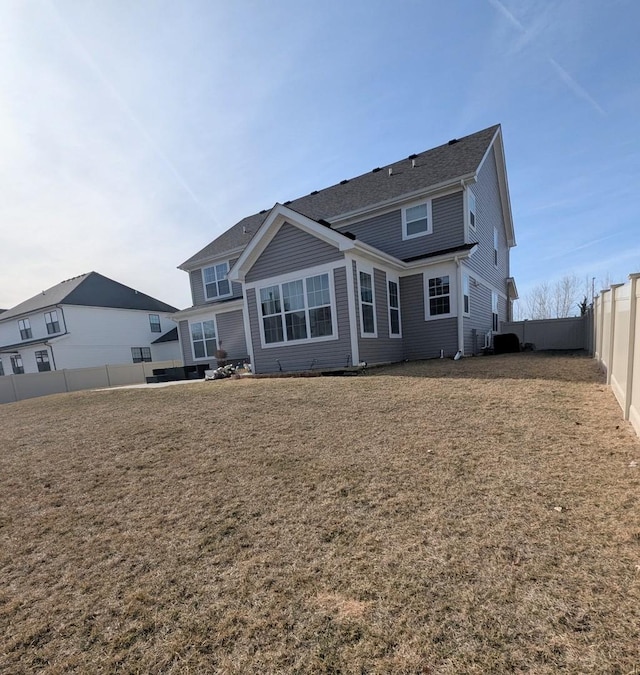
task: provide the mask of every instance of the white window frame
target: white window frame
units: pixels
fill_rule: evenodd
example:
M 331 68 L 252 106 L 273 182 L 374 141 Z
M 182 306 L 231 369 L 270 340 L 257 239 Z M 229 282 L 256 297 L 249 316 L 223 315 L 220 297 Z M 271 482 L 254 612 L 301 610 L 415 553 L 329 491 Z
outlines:
M 148 363 L 153 361 L 151 350 L 149 346 L 140 346 L 138 347 L 131 347 L 132 360 L 134 364 L 143 363 Z M 134 355 L 134 349 L 139 351 L 140 357 L 138 360 Z M 148 354 L 149 359 L 144 358 Z M 143 353 L 146 349 L 147 354 Z
M 499 235 L 498 228 L 494 226 L 494 236 L 493 238 L 494 242 L 493 263 L 495 268 L 498 268 L 498 263 L 499 241 Z
M 18 320 L 18 326 L 21 338 L 21 340 L 28 340 L 33 338 L 33 334 L 29 318 L 25 317 L 26 318 Z M 23 332 L 27 334 L 23 336 Z
M 470 276 L 466 273 L 462 273 L 462 280 L 463 290 L 462 294 L 463 308 L 463 315 L 466 317 L 470 317 L 471 313 L 471 298 L 470 293 L 471 281 Z
M 402 338 L 402 331 L 400 290 L 400 286 L 398 277 L 391 276 L 387 273 L 387 298 L 389 334 L 390 338 Z M 392 331 L 391 314 L 393 309 L 397 310 L 398 316 L 398 323 L 399 333 L 393 333 Z M 392 307 L 391 302 L 391 291 L 390 286 L 391 282 L 395 284 L 397 288 L 397 301 L 398 303 L 397 308 Z
M 376 306 L 375 279 L 374 268 L 357 263 L 356 267 L 357 279 L 358 299 L 357 297 L 360 322 L 360 336 L 363 338 L 377 338 L 378 334 L 377 327 L 378 327 Z M 373 311 L 374 332 L 370 333 L 364 333 L 363 308 L 363 304 L 372 305 Z M 360 273 L 368 274 L 371 278 L 371 283 L 372 303 L 362 301 L 362 293 Z
M 48 350 L 35 350 L 34 355 L 38 372 L 47 372 L 51 371 L 51 363 L 49 357 Z M 41 368 L 39 364 L 47 364 L 49 368 Z
M 204 296 L 206 301 L 217 300 L 229 297 L 233 295 L 233 289 L 232 282 L 228 279 L 228 275 L 230 267 L 229 260 L 224 260 L 202 268 L 201 272 Z M 214 269 L 216 277 L 215 281 L 211 282 L 206 282 L 205 270 L 209 269 Z M 219 295 L 209 296 L 207 292 L 207 284 L 215 283 Z M 226 280 L 229 286 L 229 292 L 224 294 L 220 294 L 219 289 L 219 282 Z M 217 266 L 226 265 L 226 271 L 224 276 L 220 279 L 217 278 Z
M 432 207 L 432 199 L 423 200 L 425 199 L 403 206 L 401 211 L 402 213 L 402 240 L 408 240 L 432 234 L 433 230 Z M 408 222 L 414 222 L 412 221 L 407 221 L 407 210 L 422 205 L 426 205 L 427 217 L 427 227 L 425 231 L 419 232 L 412 234 L 407 233 Z
M 425 320 L 430 321 L 437 320 L 456 316 L 455 289 L 455 273 L 451 270 L 434 271 L 424 272 L 425 317 Z M 431 308 L 430 301 L 431 297 L 429 292 L 430 284 L 430 280 L 444 277 L 448 277 L 449 291 L 448 295 L 449 299 L 449 313 L 431 314 Z M 444 297 L 444 293 L 442 296 L 433 296 L 436 297 Z
M 261 345 L 262 349 L 279 348 L 290 346 L 314 344 L 338 339 L 337 308 L 335 297 L 334 278 L 333 268 L 319 267 L 297 272 L 274 278 L 262 280 L 257 284 L 250 286 L 255 289 L 256 312 L 259 324 Z M 310 337 L 310 327 L 309 310 L 326 306 L 308 307 L 307 279 L 327 274 L 328 279 L 330 302 L 332 334 L 316 337 Z M 304 311 L 305 315 L 306 329 L 308 337 L 299 339 L 288 339 L 283 301 L 282 285 L 299 281 L 303 282 L 304 308 L 296 311 Z M 280 303 L 280 312 L 268 316 L 281 316 L 283 340 L 278 342 L 266 342 L 261 302 L 261 290 L 275 286 L 279 288 Z
M 44 313 L 45 324 L 48 336 L 49 335 L 55 334 L 60 332 L 60 324 L 57 313 L 57 310 L 53 310 Z M 55 330 L 55 326 L 57 323 L 57 330 Z M 54 330 L 50 330 L 50 327 L 54 328 Z
M 499 297 L 497 291 L 492 291 L 492 332 L 499 332 L 499 327 L 500 322 L 499 317 Z
M 13 374 L 15 375 L 20 374 L 24 374 L 24 364 L 21 353 L 16 355 L 12 355 L 10 358 L 11 365 Z M 19 372 L 16 372 L 16 368 L 17 368 Z
M 161 322 L 161 318 L 159 314 L 150 313 L 149 316 L 150 331 L 153 333 L 161 333 L 162 331 Z M 152 321 L 152 317 L 157 317 L 157 322 Z
M 469 228 L 474 231 L 476 231 L 477 214 L 476 205 L 476 198 L 474 193 L 469 189 L 467 190 L 468 218 Z
M 193 360 L 196 361 L 211 361 L 212 359 L 216 359 L 215 353 L 219 348 L 219 335 L 217 323 L 215 314 L 213 316 L 206 318 L 202 318 L 188 322 L 189 338 Z M 215 347 L 214 354 L 209 357 L 206 353 L 206 340 L 204 337 L 204 326 L 202 326 L 203 336 L 203 340 L 205 351 L 205 356 L 196 356 L 192 330 L 192 326 L 198 324 L 203 324 L 206 322 L 212 322 L 213 324 L 215 335 Z

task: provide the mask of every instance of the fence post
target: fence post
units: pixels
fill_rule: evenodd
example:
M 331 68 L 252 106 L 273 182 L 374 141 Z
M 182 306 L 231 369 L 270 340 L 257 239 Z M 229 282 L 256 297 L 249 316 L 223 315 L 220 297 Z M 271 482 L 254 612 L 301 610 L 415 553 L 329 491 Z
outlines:
M 632 401 L 634 367 L 635 359 L 636 323 L 638 301 L 636 296 L 637 294 L 637 284 L 640 273 L 629 274 L 630 282 L 630 305 L 629 328 L 629 342 L 626 386 L 624 412 L 624 420 L 629 420 Z
M 14 401 L 18 402 L 17 401 L 21 400 L 18 396 L 18 394 L 15 382 L 15 377 L 17 377 L 13 374 L 9 376 L 11 380 L 14 398 Z
M 606 384 L 610 386 L 612 377 L 613 365 L 614 345 L 616 314 L 616 289 L 624 285 L 624 284 L 619 283 L 617 284 L 612 284 L 610 288 L 611 296 L 611 318 L 609 338 L 610 342 L 609 349 L 607 371 Z

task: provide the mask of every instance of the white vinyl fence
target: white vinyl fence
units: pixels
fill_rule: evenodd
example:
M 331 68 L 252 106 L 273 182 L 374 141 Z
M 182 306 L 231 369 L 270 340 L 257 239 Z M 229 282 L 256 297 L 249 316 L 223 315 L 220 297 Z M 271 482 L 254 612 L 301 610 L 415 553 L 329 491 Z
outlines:
M 594 302 L 595 316 L 594 326 L 595 358 L 606 373 L 607 382 L 610 386 L 623 411 L 624 419 L 630 421 L 640 437 L 640 274 L 631 274 L 629 283 L 612 285 L 609 289 L 601 292 Z
M 144 383 L 147 377 L 152 377 L 154 369 L 178 367 L 182 366 L 182 361 L 169 360 L 158 362 L 147 362 L 135 364 L 124 364 L 75 369 L 66 369 L 47 372 L 16 375 L 7 375 L 0 377 L 0 403 L 7 403 L 51 394 Z
M 583 349 L 592 354 L 592 316 L 591 312 L 579 317 L 538 320 L 528 320 L 513 322 L 501 322 L 501 333 L 515 333 L 522 344 L 532 344 L 536 350 L 578 350 Z

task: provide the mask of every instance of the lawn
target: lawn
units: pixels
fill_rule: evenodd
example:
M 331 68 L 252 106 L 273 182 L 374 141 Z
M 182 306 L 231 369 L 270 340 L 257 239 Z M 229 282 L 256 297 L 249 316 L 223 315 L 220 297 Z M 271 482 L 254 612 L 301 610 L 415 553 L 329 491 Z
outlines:
M 509 673 L 631 673 L 640 667 L 640 444 L 591 359 L 569 355 L 526 354 L 401 364 L 358 377 L 227 380 L 156 389 L 113 390 L 59 395 L 0 406 L 0 673 Z

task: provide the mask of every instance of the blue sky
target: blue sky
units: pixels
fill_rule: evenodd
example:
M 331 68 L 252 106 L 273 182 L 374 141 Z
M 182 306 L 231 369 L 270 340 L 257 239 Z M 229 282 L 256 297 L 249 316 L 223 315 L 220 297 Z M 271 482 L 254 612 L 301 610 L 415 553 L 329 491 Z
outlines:
M 290 0 L 219 2 L 215 0 L 152 1 L 104 0 L 99 2 L 4 0 L 0 9 L 0 308 L 11 306 L 64 279 L 92 269 L 182 308 L 190 304 L 187 275 L 175 267 L 242 217 L 499 122 L 503 129 L 517 246 L 512 253 L 512 268 L 521 296 L 538 283 L 568 274 L 617 281 L 640 269 L 640 218 L 635 207 L 640 187 L 640 4 L 634 0 L 461 0 L 445 3 L 433 0 L 325 0 L 320 4 Z

